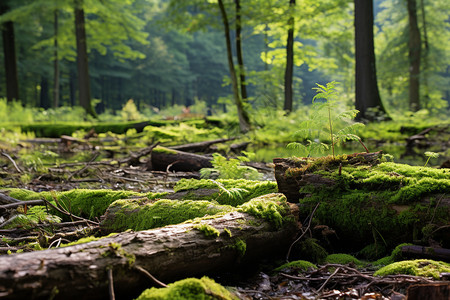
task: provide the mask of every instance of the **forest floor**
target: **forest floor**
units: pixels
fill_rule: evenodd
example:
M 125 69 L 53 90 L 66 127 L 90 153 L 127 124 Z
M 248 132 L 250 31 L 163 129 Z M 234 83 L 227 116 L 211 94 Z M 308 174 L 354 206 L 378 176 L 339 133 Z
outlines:
M 151 165 L 151 146 L 144 148 L 111 147 L 93 146 L 90 142 L 65 137 L 60 139 L 37 139 L 23 143 L 16 147 L 6 149 L 1 151 L 0 194 L 12 188 L 17 188 L 40 192 L 50 192 L 69 191 L 76 189 L 99 189 L 132 191 L 140 193 L 173 193 L 175 184 L 181 179 L 200 179 L 200 170 L 185 171 L 175 169 L 179 160 L 171 162 L 165 169 L 154 170 Z M 275 272 L 272 270 L 285 262 L 282 256 L 250 267 L 248 265 L 237 271 L 210 275 L 218 282 L 226 286 L 231 286 L 234 292 L 242 299 L 405 299 L 408 288 L 416 284 L 433 284 L 440 283 L 449 284 L 449 272 L 441 274 L 441 278 L 437 280 L 428 277 L 409 275 L 374 276 L 376 268 L 369 263 L 358 265 L 351 260 L 340 263 L 324 262 L 311 268 L 288 266 Z M 8 239 L 18 241 L 22 238 L 31 244 L 39 239 L 37 228 L 7 228 L 6 224 L 13 214 L 24 213 L 22 207 L 22 211 L 0 210 L 0 235 L 3 240 L 0 244 L 1 253 L 27 252 L 33 249 L 26 243 L 8 243 L 4 241 Z M 247 162 L 246 165 L 255 168 L 261 174 L 260 181 L 275 181 L 273 163 Z M 299 220 L 305 226 L 309 220 Z M 204 154 L 209 159 L 213 158 L 208 154 Z

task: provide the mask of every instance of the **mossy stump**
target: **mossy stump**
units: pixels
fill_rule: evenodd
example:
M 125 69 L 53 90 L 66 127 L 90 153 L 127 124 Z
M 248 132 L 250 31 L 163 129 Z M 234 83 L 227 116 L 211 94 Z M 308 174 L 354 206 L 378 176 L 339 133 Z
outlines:
M 450 248 L 450 182 L 450 170 L 411 166 L 384 161 L 380 152 L 337 156 L 335 157 L 274 159 L 276 180 L 278 184 L 279 192 L 284 193 L 290 202 L 300 203 L 300 218 L 306 218 L 317 204 L 320 203 L 314 217 L 318 223 L 327 225 L 334 229 L 340 242 L 341 250 L 358 251 L 370 245 L 382 246 L 388 251 L 400 243 L 413 243 L 426 245 L 430 242 L 446 248 Z

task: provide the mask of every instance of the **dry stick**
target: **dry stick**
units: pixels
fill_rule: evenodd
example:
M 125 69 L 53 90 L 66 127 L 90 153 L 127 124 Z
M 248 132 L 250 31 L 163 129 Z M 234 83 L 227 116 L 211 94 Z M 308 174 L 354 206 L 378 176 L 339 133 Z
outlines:
M 317 291 L 317 293 L 321 293 L 320 292 L 330 280 L 331 278 L 339 272 L 341 268 L 339 266 L 326 280 L 322 285 Z
M 290 246 L 288 252 L 286 256 L 286 261 L 289 262 L 289 258 L 293 245 L 297 243 L 308 231 L 311 225 L 312 219 L 314 214 L 316 210 L 320 204 L 320 203 L 321 202 L 317 203 L 315 207 L 310 215 L 310 216 L 307 228 L 306 228 L 300 236 L 300 237 L 295 240 Z
M 1 156 L 2 155 L 8 158 L 11 162 L 15 168 L 18 172 L 18 173 L 22 173 L 22 172 L 19 167 L 18 167 L 16 163 L 12 158 L 12 157 L 7 154 L 3 152 L 1 152 Z
M 4 194 L 0 193 L 0 200 L 8 203 L 18 203 L 22 202 L 22 201 L 11 197 Z
M 43 205 L 44 203 L 44 201 L 42 200 L 29 200 L 27 201 L 22 201 L 9 204 L 1 205 L 0 204 L 0 209 L 4 209 L 13 208 L 23 205 Z
M 155 277 L 143 268 L 135 265 L 134 268 L 138 270 L 139 271 L 144 274 L 154 282 L 159 285 L 163 287 L 167 287 L 168 286 L 164 283 L 155 278 Z
M 45 202 L 53 208 L 57 210 L 59 212 L 72 218 L 84 221 L 93 225 L 97 226 L 100 224 L 97 222 L 91 221 L 91 220 L 80 217 L 77 216 L 70 213 L 63 209 L 61 209 L 58 207 L 54 205 L 50 202 L 49 201 L 44 199 Z
M 108 268 L 107 270 L 108 280 L 108 288 L 109 292 L 110 300 L 115 300 L 114 288 L 113 281 L 113 275 L 112 268 Z
M 87 169 L 94 160 L 99 156 L 99 152 L 96 152 L 90 160 L 91 161 L 87 162 L 85 166 L 79 170 L 73 173 L 68 177 L 67 181 L 70 181 L 72 177 L 82 172 Z

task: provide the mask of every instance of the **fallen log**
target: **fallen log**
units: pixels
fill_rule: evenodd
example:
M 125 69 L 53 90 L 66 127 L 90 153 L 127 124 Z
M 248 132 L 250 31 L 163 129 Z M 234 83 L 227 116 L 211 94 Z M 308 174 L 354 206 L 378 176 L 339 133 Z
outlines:
M 292 217 L 280 227 L 276 227 L 273 222 L 244 213 L 235 211 L 219 217 L 201 220 L 201 222 L 178 224 L 141 232 L 125 232 L 87 243 L 67 247 L 28 253 L 0 256 L 0 299 L 62 299 L 108 299 L 108 270 L 112 270 L 115 294 L 118 299 L 135 299 L 143 290 L 151 285 L 151 281 L 137 269 L 143 268 L 164 283 L 192 276 L 200 276 L 207 273 L 228 269 L 285 251 L 298 232 L 297 224 Z M 290 215 L 292 210 L 287 210 L 286 216 Z
M 211 162 L 212 158 L 205 156 L 186 152 L 180 151 L 158 146 L 154 148 L 152 153 L 150 163 L 152 165 L 147 167 L 157 171 L 198 171 L 202 168 L 208 168 L 212 167 Z
M 192 143 L 182 145 L 172 146 L 168 148 L 179 151 L 192 152 L 204 152 L 211 146 L 215 144 L 222 143 L 229 141 L 235 140 L 236 138 L 237 137 L 234 137 L 230 138 L 224 138 L 207 141 Z
M 409 258 L 425 258 L 434 260 L 438 260 L 448 262 L 450 262 L 450 249 L 442 248 L 431 247 L 427 247 L 415 245 L 409 245 L 401 247 L 402 257 Z

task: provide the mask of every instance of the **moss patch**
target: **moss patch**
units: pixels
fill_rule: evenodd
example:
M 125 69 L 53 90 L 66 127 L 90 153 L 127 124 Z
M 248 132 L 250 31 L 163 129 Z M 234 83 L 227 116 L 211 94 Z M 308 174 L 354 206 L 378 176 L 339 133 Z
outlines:
M 102 216 L 110 204 L 119 199 L 125 199 L 133 197 L 144 197 L 151 199 L 165 195 L 165 193 L 141 193 L 130 191 L 116 191 L 103 189 L 99 190 L 77 189 L 61 192 L 44 192 L 38 193 L 23 189 L 10 189 L 8 194 L 12 197 L 21 200 L 28 200 L 45 199 L 55 204 L 56 204 L 55 198 L 60 205 L 70 212 L 76 215 L 88 218 L 93 218 Z M 61 216 L 66 220 L 68 216 Z
M 277 192 L 278 188 L 276 182 L 268 181 L 256 181 L 241 179 L 236 180 L 230 179 L 221 179 L 215 180 L 226 189 L 230 189 L 239 190 L 239 197 L 234 192 L 234 195 L 220 190 L 217 184 L 210 180 L 204 179 L 199 180 L 191 179 L 182 179 L 174 186 L 174 191 L 177 192 L 200 189 L 213 189 L 218 191 L 208 196 L 195 198 L 195 194 L 189 194 L 187 197 L 192 200 L 212 200 L 216 201 L 220 204 L 236 206 L 240 205 L 256 197 L 267 194 Z
M 200 231 L 204 233 L 206 237 L 211 237 L 215 238 L 220 236 L 220 232 L 214 227 L 210 225 L 206 224 L 197 224 L 193 226 L 193 228 Z
M 295 219 L 288 217 L 284 217 L 289 209 L 286 198 L 283 194 L 279 193 L 272 193 L 255 198 L 241 205 L 238 210 L 252 215 L 258 218 L 264 219 L 272 223 L 277 229 L 284 225 L 284 222 L 293 222 Z
M 401 274 L 417 276 L 429 277 L 433 277 L 435 279 L 440 279 L 439 273 L 450 273 L 450 264 L 444 262 L 422 259 L 416 260 L 409 260 L 398 262 L 393 263 L 382 268 L 375 272 L 374 275 L 378 276 L 391 275 Z
M 145 290 L 136 300 L 165 300 L 169 299 L 174 300 L 197 299 L 211 300 L 215 299 L 230 300 L 239 299 L 239 298 L 220 285 L 213 280 L 207 277 L 202 277 L 201 279 L 191 278 L 184 279 L 168 285 L 168 288 L 153 288 Z
M 219 214 L 225 214 L 235 209 L 231 206 L 219 205 L 206 201 L 202 201 L 182 200 L 184 201 L 162 199 L 155 201 L 150 201 L 147 199 L 143 198 L 141 199 L 134 199 L 118 200 L 111 204 L 107 211 L 105 220 L 101 222 L 102 227 L 108 231 L 120 231 L 130 229 L 137 231 L 161 227 L 172 224 L 177 224 L 191 219 Z
M 333 264 L 347 264 L 351 263 L 356 265 L 358 266 L 362 266 L 365 264 L 359 260 L 351 255 L 339 253 L 340 254 L 332 254 L 328 255 L 325 259 L 325 262 Z
M 287 269 L 293 269 L 301 271 L 307 271 L 313 269 L 317 269 L 317 266 L 314 264 L 308 261 L 302 260 L 296 260 L 298 261 L 293 261 L 282 265 L 273 270 L 277 272 Z

